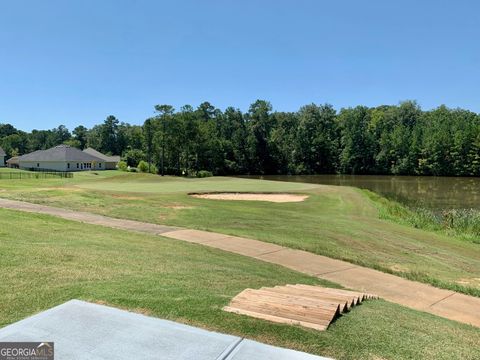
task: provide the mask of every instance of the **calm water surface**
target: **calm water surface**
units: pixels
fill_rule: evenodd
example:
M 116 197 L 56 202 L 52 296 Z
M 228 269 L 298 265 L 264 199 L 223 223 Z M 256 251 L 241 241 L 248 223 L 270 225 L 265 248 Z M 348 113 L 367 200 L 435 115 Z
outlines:
M 261 176 L 254 177 L 270 180 L 324 184 L 330 185 L 351 186 L 370 190 L 387 197 L 407 204 L 412 206 L 425 207 L 434 210 L 476 208 L 480 210 L 480 178 L 442 177 L 400 176 L 352 175 L 323 175 L 281 176 L 273 175 L 271 176 Z

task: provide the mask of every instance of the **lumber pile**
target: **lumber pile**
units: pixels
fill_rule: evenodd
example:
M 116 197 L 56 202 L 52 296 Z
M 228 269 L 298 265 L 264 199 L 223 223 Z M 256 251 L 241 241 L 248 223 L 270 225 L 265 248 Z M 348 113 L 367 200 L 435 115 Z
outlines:
M 272 288 L 246 289 L 232 299 L 229 305 L 223 308 L 226 311 L 249 316 L 283 324 L 298 325 L 322 331 L 327 329 L 330 323 L 338 316 L 364 301 L 370 299 L 378 299 L 376 295 L 358 292 L 308 285 L 298 284 L 296 285 L 276 286 Z

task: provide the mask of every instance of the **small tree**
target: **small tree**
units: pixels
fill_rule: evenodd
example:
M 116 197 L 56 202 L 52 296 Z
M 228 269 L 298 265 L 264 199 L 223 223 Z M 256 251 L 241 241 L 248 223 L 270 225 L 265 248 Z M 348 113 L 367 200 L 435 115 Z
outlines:
M 145 154 L 142 150 L 136 149 L 131 149 L 125 152 L 123 157 L 125 161 L 126 161 L 128 166 L 136 166 L 141 161 L 146 160 L 145 158 Z
M 122 171 L 126 171 L 128 170 L 128 166 L 126 162 L 124 161 L 120 161 L 117 166 L 118 166 L 118 169 Z
M 148 163 L 142 160 L 138 163 L 137 169 L 141 172 L 149 172 L 149 167 Z
M 138 163 L 137 170 L 144 173 L 149 173 L 156 174 L 158 170 L 157 169 L 156 167 L 152 165 L 150 167 L 149 164 L 147 162 L 142 160 Z

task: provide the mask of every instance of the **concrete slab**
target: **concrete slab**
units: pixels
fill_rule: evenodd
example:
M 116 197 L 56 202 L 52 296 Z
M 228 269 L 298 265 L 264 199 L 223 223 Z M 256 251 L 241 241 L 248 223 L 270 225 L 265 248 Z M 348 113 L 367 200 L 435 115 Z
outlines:
M 324 358 L 290 350 L 278 348 L 250 341 L 234 336 L 217 333 L 177 323 L 100 305 L 77 300 L 72 300 L 63 304 L 8 326 L 0 330 L 0 341 L 46 341 L 55 343 L 55 359 L 59 360 L 156 359 L 168 360 L 181 359 L 211 360 L 234 359 L 314 359 L 320 360 Z
M 280 348 L 264 344 L 249 340 L 243 340 L 232 352 L 225 360 L 250 360 L 254 359 L 271 360 L 316 360 L 323 359 L 328 360 L 325 358 L 288 349 Z
M 229 237 L 228 235 L 221 234 L 204 231 L 196 230 L 185 229 L 181 229 L 163 233 L 162 236 L 178 240 L 186 241 L 188 242 L 201 244 L 217 240 L 225 239 Z
M 179 228 L 174 227 L 141 222 L 130 220 L 113 218 L 86 212 L 76 211 L 64 209 L 43 205 L 35 204 L 19 201 L 4 199 L 0 199 L 0 206 L 3 208 L 18 210 L 33 213 L 41 213 L 59 217 L 64 219 L 109 227 L 118 229 L 156 234 L 155 235 L 176 230 Z
M 261 255 L 255 257 L 261 260 L 281 265 L 297 271 L 316 276 L 321 276 L 321 274 L 326 274 L 348 269 L 355 267 L 355 265 L 345 262 L 318 255 L 304 251 L 285 248 L 283 250 L 276 252 Z
M 430 305 L 443 299 L 454 293 L 451 291 L 437 288 L 424 284 L 412 281 L 389 274 L 384 273 L 376 270 L 359 267 L 325 274 L 318 276 L 324 279 L 339 283 L 349 288 L 355 289 L 366 292 L 373 293 L 380 296 L 384 299 L 420 310 L 424 310 L 428 309 Z
M 183 229 L 160 234 L 165 237 L 201 244 L 231 252 L 247 256 L 254 257 L 269 253 L 275 252 L 286 248 L 275 244 L 233 236 L 198 230 Z
M 429 307 L 429 311 L 437 315 L 458 321 L 480 327 L 480 303 L 477 298 L 457 293 L 451 293 L 453 294 L 435 303 Z
M 205 245 L 247 256 L 254 257 L 272 253 L 283 250 L 284 248 L 278 245 L 239 237 L 229 236 L 226 238 L 210 241 L 203 243 Z

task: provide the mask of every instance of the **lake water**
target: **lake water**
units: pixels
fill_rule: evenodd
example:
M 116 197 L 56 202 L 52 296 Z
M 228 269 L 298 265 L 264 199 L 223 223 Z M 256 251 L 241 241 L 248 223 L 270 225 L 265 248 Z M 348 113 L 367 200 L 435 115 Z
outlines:
M 353 186 L 370 190 L 389 198 L 402 202 L 409 205 L 428 208 L 433 210 L 456 209 L 480 209 L 480 178 L 442 177 L 404 176 L 349 175 L 316 175 L 282 176 L 272 175 L 270 176 L 257 176 L 254 178 L 262 178 L 268 180 L 272 180 L 310 183 L 345 186 Z

